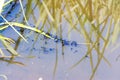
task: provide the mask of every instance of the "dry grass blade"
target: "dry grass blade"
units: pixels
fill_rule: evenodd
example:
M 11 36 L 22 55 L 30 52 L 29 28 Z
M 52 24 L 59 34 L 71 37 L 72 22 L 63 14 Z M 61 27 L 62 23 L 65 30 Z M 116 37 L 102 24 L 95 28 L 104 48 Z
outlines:
M 12 0 L 7 1 L 5 4 L 4 2 L 4 6 L 6 6 L 12 2 L 14 1 Z
M 22 35 L 9 23 L 0 13 L 0 15 L 7 24 L 19 35 L 27 42 L 27 40 L 22 36 L 24 35 Z
M 47 6 L 43 0 L 42 3 L 44 7 L 46 12 L 50 18 L 52 22 L 53 21 L 54 23 L 54 19 L 51 14 Z
M 24 9 L 23 8 L 22 1 L 20 0 L 19 1 L 22 11 L 26 24 L 29 25 L 29 24 L 25 15 Z
M 2 9 L 4 5 L 5 0 L 0 0 L 0 15 L 2 11 Z
M 15 42 L 11 39 L 6 37 L 5 37 L 1 35 L 0 34 L 0 39 L 3 44 L 5 47 L 12 55 L 17 56 L 19 55 L 10 44 Z
M 53 78 L 55 78 L 55 74 L 57 70 L 57 66 L 58 66 L 58 48 L 57 45 L 56 46 L 57 49 L 56 49 L 56 60 L 55 60 L 54 71 L 53 71 Z M 54 80 L 54 79 L 53 80 Z
M 23 24 L 15 22 L 9 22 L 9 24 L 8 23 L 4 23 L 4 24 L 8 24 L 8 25 L 10 24 L 12 26 L 23 28 L 29 29 L 33 31 L 37 32 L 51 39 L 55 39 L 54 38 L 47 34 L 43 31 L 37 29 L 29 26 L 27 26 Z M 3 27 L 5 28 L 9 27 L 9 26 L 5 26 L 7 27 Z
M 17 61 L 9 60 L 2 58 L 0 58 L 1 61 L 4 61 L 10 64 L 15 64 L 20 66 L 24 66 L 26 65 L 22 63 Z

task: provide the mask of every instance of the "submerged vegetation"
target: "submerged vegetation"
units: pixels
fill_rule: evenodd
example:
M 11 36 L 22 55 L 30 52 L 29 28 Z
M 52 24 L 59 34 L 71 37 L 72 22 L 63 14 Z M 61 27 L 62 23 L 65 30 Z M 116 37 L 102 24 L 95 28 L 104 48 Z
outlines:
M 104 60 L 109 66 L 110 64 L 110 63 L 104 55 L 106 48 L 112 44 L 114 44 L 118 38 L 120 33 L 120 0 L 0 0 L 0 16 L 3 20 L 3 22 L 0 22 L 0 31 L 1 31 L 10 27 L 15 30 L 16 34 L 17 34 L 23 39 L 27 42 L 27 41 L 22 33 L 16 30 L 16 26 L 22 29 L 29 29 L 33 31 L 37 32 L 49 38 L 54 39 L 56 38 L 54 38 L 42 31 L 44 31 L 59 36 L 62 41 L 64 34 L 64 28 L 68 28 L 68 32 L 67 35 L 70 36 L 70 32 L 74 30 L 84 37 L 84 44 L 85 44 L 87 48 L 87 52 L 86 53 L 78 62 L 73 65 L 70 69 L 74 68 L 82 61 L 87 57 L 85 56 L 89 56 L 90 65 L 91 67 L 92 73 L 90 77 L 90 80 L 92 80 L 94 76 L 96 71 L 102 60 Z M 23 23 L 10 21 L 7 20 L 5 15 L 2 15 L 2 12 L 5 12 L 5 7 L 10 5 L 11 3 L 16 4 L 16 3 L 20 4 L 20 8 L 17 19 L 18 17 L 19 19 L 19 14 L 23 14 Z M 20 56 L 18 52 L 10 45 L 14 43 L 16 43 L 11 39 L 6 37 L 1 34 L 0 35 L 0 40 L 3 44 L 7 51 L 11 53 L 11 57 L 7 57 L 0 48 L 0 53 L 2 58 L 12 58 L 16 56 Z M 96 58 L 97 56 L 96 62 L 93 61 L 93 54 L 97 54 Z M 33 20 L 32 25 L 33 23 L 35 27 L 31 27 L 29 21 L 31 19 Z M 56 61 L 54 73 L 54 75 L 56 70 L 57 64 L 57 52 L 56 55 Z M 67 26 L 63 26 L 64 21 Z M 37 16 L 36 18 L 36 14 L 38 15 L 39 13 L 39 17 Z M 64 58 L 64 51 L 62 54 Z M 94 50 L 97 53 L 93 53 Z M 25 4 L 25 9 L 23 4 Z

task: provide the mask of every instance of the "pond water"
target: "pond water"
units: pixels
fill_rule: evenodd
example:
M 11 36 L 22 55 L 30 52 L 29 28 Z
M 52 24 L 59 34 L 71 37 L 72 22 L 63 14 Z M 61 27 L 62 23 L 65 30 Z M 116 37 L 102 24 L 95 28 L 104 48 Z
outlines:
M 23 40 L 21 40 L 16 49 L 17 49 L 17 52 L 20 53 L 21 56 L 14 59 L 14 61 L 17 61 L 22 63 L 25 65 L 20 65 L 8 63 L 1 60 L 0 61 L 0 80 L 4 80 L 5 77 L 7 77 L 7 80 L 89 80 L 91 73 L 90 60 L 88 56 L 79 64 L 72 69 L 69 69 L 84 56 L 87 50 L 86 45 L 81 43 L 85 42 L 84 41 L 83 37 L 78 37 L 79 35 L 80 34 L 76 31 L 71 31 L 71 38 L 65 37 L 68 35 L 64 35 L 63 38 L 63 44 L 59 41 L 55 41 L 51 39 L 46 39 L 44 36 L 34 32 L 27 30 L 25 30 L 24 33 L 26 38 L 28 42 L 28 43 Z M 108 66 L 103 60 L 101 63 L 95 75 L 94 80 L 119 80 L 120 78 L 120 70 L 119 72 L 120 65 L 120 61 L 119 57 L 120 53 L 118 53 L 120 48 L 120 47 L 118 44 L 118 48 L 112 52 L 111 50 L 115 47 L 113 46 L 117 46 L 117 44 L 113 44 L 115 45 L 110 46 L 106 51 L 105 57 L 110 61 L 111 65 L 112 66 Z M 10 28 L 8 28 L 0 33 L 3 35 L 9 37 L 13 39 L 17 42 L 19 38 L 18 34 L 12 29 Z M 1 49 L 6 52 L 6 55 L 9 55 L 9 53 L 5 51 L 1 43 L 0 45 Z M 10 14 L 7 18 L 11 20 Z M 63 25 L 66 26 L 65 22 L 64 21 Z M 119 39 L 116 43 L 118 42 L 119 44 L 120 40 Z M 17 43 L 15 44 L 13 44 L 13 46 L 17 45 Z M 17 28 L 15 29 L 19 30 L 21 29 Z M 19 6 L 15 8 L 19 8 Z M 31 20 L 31 24 L 33 24 L 32 22 Z M 14 15 L 13 13 L 12 17 Z M 36 39 L 37 36 L 37 41 Z M 64 47 L 63 45 L 64 43 Z
M 55 75 L 55 80 L 72 80 L 74 77 L 70 79 L 68 78 L 70 77 L 69 74 L 73 74 L 76 72 L 72 73 L 69 69 L 72 65 L 82 57 L 85 53 L 86 48 L 85 45 L 79 44 L 75 44 L 75 41 L 70 42 L 65 44 L 64 49 L 64 57 L 62 54 L 62 46 L 60 42 L 57 43 L 53 40 L 49 39 L 45 39 L 44 36 L 41 35 L 40 34 L 38 39 L 35 43 L 34 40 L 34 35 L 38 35 L 36 33 L 32 33 L 28 38 L 27 37 L 28 43 L 22 40 L 21 43 L 20 43 L 17 51 L 21 54 L 22 57 L 19 57 L 14 60 L 21 62 L 26 65 L 25 66 L 21 66 L 13 64 L 10 64 L 3 62 L 0 63 L 1 68 L 0 72 L 1 70 L 0 74 L 5 74 L 8 78 L 8 80 L 38 80 L 39 77 L 42 77 L 43 79 L 44 80 L 53 80 L 53 72 L 55 68 L 55 62 L 57 65 L 57 70 L 56 68 Z M 1 33 L 4 34 L 6 36 L 13 38 L 16 40 L 15 38 L 19 36 L 10 28 L 6 30 Z M 86 63 L 88 59 L 87 56 L 85 61 Z M 58 57 L 56 60 L 56 56 Z M 75 73 L 78 74 L 79 72 Z M 74 78 L 77 79 L 78 77 Z M 27 30 L 26 33 L 28 32 Z M 57 59 L 57 63 L 56 62 Z M 75 71 L 74 69 L 73 71 Z M 84 72 L 83 70 L 82 72 Z M 17 74 L 19 75 L 16 75 Z

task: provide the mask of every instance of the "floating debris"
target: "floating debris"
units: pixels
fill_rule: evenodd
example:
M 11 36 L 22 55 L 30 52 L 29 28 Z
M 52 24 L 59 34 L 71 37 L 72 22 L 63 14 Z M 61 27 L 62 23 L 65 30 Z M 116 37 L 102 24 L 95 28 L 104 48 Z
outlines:
M 59 43 L 60 43 L 64 46 L 69 46 L 78 47 L 76 46 L 81 45 L 79 44 L 75 41 L 70 41 L 61 39 L 57 36 L 55 36 L 49 33 L 46 33 L 53 38 L 54 38 L 54 42 Z M 46 38 L 45 37 L 45 39 L 46 39 Z
M 70 45 L 70 41 L 64 40 L 62 41 L 65 46 L 66 46 Z

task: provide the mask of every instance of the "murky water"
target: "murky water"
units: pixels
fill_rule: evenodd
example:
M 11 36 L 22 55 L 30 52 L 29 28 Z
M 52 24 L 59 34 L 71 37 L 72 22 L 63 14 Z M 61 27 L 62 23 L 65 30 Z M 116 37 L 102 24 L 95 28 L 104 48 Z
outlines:
M 21 40 L 19 45 L 17 49 L 18 53 L 22 56 L 15 58 L 15 62 L 16 61 L 23 63 L 25 65 L 20 65 L 8 63 L 1 60 L 0 63 L 0 80 L 4 80 L 5 76 L 6 78 L 7 76 L 8 80 L 89 80 L 90 75 L 92 71 L 91 72 L 89 57 L 85 56 L 87 57 L 78 65 L 72 69 L 69 68 L 74 65 L 77 62 L 85 55 L 87 49 L 85 44 L 79 44 L 84 42 L 84 41 L 83 37 L 76 37 L 80 35 L 79 34 L 78 32 L 74 31 L 71 32 L 71 38 L 66 37 L 66 35 L 63 36 L 63 43 L 62 45 L 61 40 L 57 40 L 57 41 L 49 39 L 47 39 L 43 36 L 39 34 L 34 32 L 30 32 L 29 30 L 25 30 L 24 33 L 25 34 L 31 34 L 29 35 L 25 35 L 27 40 L 28 40 L 28 43 L 24 42 L 26 41 Z M 106 53 L 105 57 L 111 62 L 111 66 L 109 66 L 103 61 L 100 65 L 98 70 L 95 76 L 94 80 L 119 80 L 120 78 L 120 73 L 119 69 L 120 65 L 120 60 L 118 56 L 119 55 L 120 55 L 118 52 L 120 47 L 118 47 L 115 51 L 111 52 L 109 47 Z M 5 36 L 13 38 L 17 43 L 18 37 L 19 39 L 18 33 L 17 35 L 15 31 L 10 28 L 9 28 L 5 30 L 0 34 L 6 35 Z M 38 36 L 37 40 L 36 41 L 35 37 Z M 0 44 L 2 49 L 3 46 Z M 8 55 L 10 54 L 6 52 Z M 20 29 L 18 28 L 17 28 L 18 30 Z M 67 24 L 62 24 L 65 25 Z M 117 61 L 116 59 L 117 57 Z

